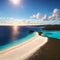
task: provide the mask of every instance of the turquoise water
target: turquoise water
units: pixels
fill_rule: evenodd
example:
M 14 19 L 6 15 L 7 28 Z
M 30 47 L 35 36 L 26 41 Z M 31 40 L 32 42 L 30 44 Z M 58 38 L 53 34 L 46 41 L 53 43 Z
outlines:
M 30 39 L 36 35 L 34 32 L 30 32 L 30 30 L 38 32 L 42 32 L 42 36 L 44 36 L 52 38 L 60 39 L 60 31 L 52 31 L 44 30 L 38 27 L 32 27 L 20 26 L 19 29 L 15 30 L 16 33 L 17 30 L 19 32 L 14 34 L 11 32 L 14 32 L 14 29 L 13 31 L 12 27 L 8 26 L 0 26 L 0 51 L 2 51 L 9 48 L 13 46 L 17 46 L 15 45 L 20 44 Z
M 42 36 L 44 36 L 52 38 L 60 39 L 60 31 L 43 31 Z
M 44 36 L 52 38 L 60 39 L 60 29 L 59 31 L 55 30 L 57 31 L 49 30 L 44 30 L 40 27 L 35 27 L 31 28 L 32 30 L 38 32 L 42 32 L 42 36 Z M 44 28 L 44 27 L 43 26 L 43 28 Z
M 21 43 L 26 41 L 30 39 L 36 35 L 37 34 L 34 33 L 30 34 L 27 36 L 21 39 L 14 41 L 2 46 L 0 46 L 0 51 L 2 51 L 6 49 L 17 45 L 17 44 L 21 44 Z

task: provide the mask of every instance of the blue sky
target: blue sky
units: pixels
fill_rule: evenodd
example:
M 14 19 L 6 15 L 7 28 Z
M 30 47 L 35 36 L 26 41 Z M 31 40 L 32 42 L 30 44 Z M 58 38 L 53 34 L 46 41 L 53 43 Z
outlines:
M 54 11 L 53 13 L 54 9 L 58 11 L 59 9 L 60 11 L 60 0 L 21 0 L 20 4 L 19 5 L 15 5 L 13 4 L 8 0 L 0 0 L 0 17 L 7 17 L 5 18 L 10 17 L 11 17 L 19 19 L 30 19 L 30 17 L 37 19 L 36 18 L 36 16 L 40 16 L 38 17 L 37 18 L 40 18 L 41 16 L 41 20 L 44 16 L 46 19 L 48 15 L 49 16 L 53 15 Z

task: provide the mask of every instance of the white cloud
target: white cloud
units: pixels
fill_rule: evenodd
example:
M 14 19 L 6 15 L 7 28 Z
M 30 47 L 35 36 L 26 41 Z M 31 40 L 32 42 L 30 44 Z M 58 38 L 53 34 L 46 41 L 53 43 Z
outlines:
M 29 18 L 36 18 L 36 16 L 34 15 Z
M 45 14 L 42 19 L 44 20 L 48 20 L 48 16 L 49 15 Z
M 31 18 L 40 19 L 41 18 L 41 14 L 39 13 L 38 12 L 35 16 L 35 14 L 30 17 Z
M 51 16 L 49 16 L 49 20 L 59 20 L 60 18 L 60 10 L 56 8 L 53 10 L 53 11 Z
M 38 13 L 31 16 L 30 18 L 33 18 L 33 19 L 40 19 L 41 20 L 42 19 L 42 20 L 60 20 L 60 10 L 56 8 L 53 10 L 52 15 L 49 16 L 46 14 L 41 18 L 41 14 L 40 13 Z M 40 18 L 41 18 L 41 19 Z
M 56 8 L 56 9 L 53 10 L 53 12 L 52 16 L 56 17 L 55 18 L 55 19 L 59 19 L 60 17 L 60 10 Z
M 34 19 L 30 19 L 30 20 L 29 19 L 17 19 L 17 18 L 13 18 L 13 17 L 7 17 L 7 18 L 6 17 L 0 17 L 0 23 L 14 23 L 14 24 L 25 24 L 26 23 L 26 24 L 32 23 L 33 25 L 36 22 L 36 23 L 40 23 L 40 24 L 46 23 L 48 24 L 52 22 L 55 24 L 55 23 L 60 23 L 60 22 L 57 21 L 58 20 L 60 21 L 60 10 L 56 8 L 56 9 L 53 10 L 52 14 L 49 16 L 46 13 L 45 15 L 44 14 L 42 18 L 40 13 L 38 13 L 31 16 L 31 18 L 34 18 Z M 35 19 L 37 19 L 36 21 Z M 46 20 L 46 21 L 43 20 Z M 30 21 L 32 21 L 30 22 Z M 34 21 L 33 20 L 34 20 Z M 55 21 L 56 20 L 56 21 Z M 43 21 L 44 21 L 44 22 Z M 47 21 L 47 22 L 46 22 Z M 50 21 L 50 22 L 49 22 Z
M 41 15 L 40 13 L 37 13 L 36 16 L 37 19 L 40 19 Z
M 49 16 L 48 19 L 51 20 L 55 20 L 55 17 L 53 16 Z

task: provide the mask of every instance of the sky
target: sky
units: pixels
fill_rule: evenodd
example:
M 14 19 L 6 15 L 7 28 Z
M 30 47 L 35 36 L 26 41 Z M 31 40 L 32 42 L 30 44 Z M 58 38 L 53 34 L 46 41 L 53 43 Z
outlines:
M 0 20 L 5 21 L 2 19 L 6 18 L 7 20 L 11 18 L 12 19 L 13 18 L 20 19 L 24 19 L 28 20 L 26 19 L 31 20 L 33 19 L 38 20 L 45 20 L 43 21 L 48 20 L 60 20 L 60 0 L 19 0 L 21 1 L 17 4 L 15 4 L 9 0 L 0 0 Z

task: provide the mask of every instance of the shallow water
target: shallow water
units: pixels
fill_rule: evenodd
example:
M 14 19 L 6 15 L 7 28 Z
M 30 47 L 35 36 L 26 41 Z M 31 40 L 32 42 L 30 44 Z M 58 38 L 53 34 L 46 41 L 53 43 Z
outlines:
M 42 36 L 44 36 L 52 38 L 60 39 L 60 31 L 45 31 L 47 30 L 43 31 Z
M 40 27 L 32 27 L 31 29 L 38 32 L 42 32 L 42 36 L 44 36 L 52 38 L 60 39 L 60 30 L 54 30 L 56 31 L 52 30 L 44 30 Z M 44 27 L 43 26 L 43 28 L 44 28 Z

